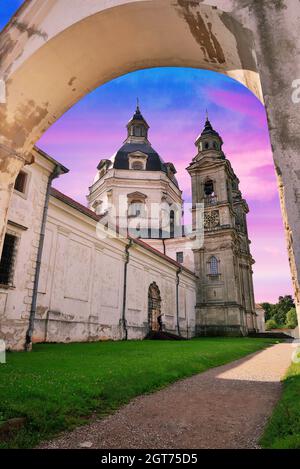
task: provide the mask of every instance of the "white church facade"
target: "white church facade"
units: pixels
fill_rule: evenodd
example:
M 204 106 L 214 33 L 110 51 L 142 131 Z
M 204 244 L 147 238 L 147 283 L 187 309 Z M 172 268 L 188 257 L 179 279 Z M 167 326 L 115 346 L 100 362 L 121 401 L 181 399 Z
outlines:
M 182 223 L 183 200 L 173 163 L 165 163 L 148 140 L 148 125 L 138 108 L 127 126 L 127 139 L 112 158 L 102 159 L 97 168 L 97 174 L 89 190 L 86 207 L 51 187 L 52 180 L 68 172 L 68 169 L 36 147 L 33 151 L 35 163 L 24 168 L 18 176 L 9 212 L 9 220 L 0 265 L 0 338 L 5 340 L 7 348 L 18 350 L 30 347 L 32 342 L 62 342 L 133 339 L 143 339 L 150 333 L 159 330 L 189 338 L 199 335 L 245 335 L 257 329 L 252 276 L 253 259 L 250 252 L 246 218 L 248 207 L 238 188 L 239 182 L 222 150 L 222 139 L 207 120 L 203 131 L 196 141 L 197 153 L 187 169 L 192 180 L 193 216 L 192 230 L 187 234 Z M 204 236 L 202 245 L 195 244 L 195 204 L 202 204 L 204 225 L 203 230 Z

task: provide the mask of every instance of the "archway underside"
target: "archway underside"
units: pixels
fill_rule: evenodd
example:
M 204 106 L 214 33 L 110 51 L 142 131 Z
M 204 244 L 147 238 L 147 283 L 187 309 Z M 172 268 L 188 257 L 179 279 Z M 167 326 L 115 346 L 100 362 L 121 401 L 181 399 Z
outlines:
M 51 12 L 45 18 L 41 18 L 41 24 L 25 31 L 19 26 L 26 21 L 29 25 L 26 8 L 20 12 L 20 17 L 15 20 L 1 36 L 8 43 L 15 39 L 24 44 L 22 52 L 15 43 L 11 50 L 7 47 L 1 74 L 7 77 L 7 104 L 1 107 L 0 131 L 2 142 L 12 146 L 23 154 L 29 152 L 33 145 L 48 128 L 54 122 L 80 99 L 91 91 L 107 81 L 127 73 L 145 68 L 168 66 L 194 67 L 212 70 L 223 73 L 240 81 L 262 100 L 262 95 L 259 77 L 254 57 L 252 38 L 248 31 L 226 13 L 205 5 L 191 8 L 167 1 L 153 0 L 152 1 L 132 2 L 88 16 L 73 24 L 51 38 L 43 23 L 47 23 L 50 30 Z M 51 13 L 55 18 L 55 24 L 59 31 L 58 10 Z M 28 17 L 34 4 L 39 2 L 28 3 Z M 66 16 L 66 11 L 62 11 L 62 16 Z

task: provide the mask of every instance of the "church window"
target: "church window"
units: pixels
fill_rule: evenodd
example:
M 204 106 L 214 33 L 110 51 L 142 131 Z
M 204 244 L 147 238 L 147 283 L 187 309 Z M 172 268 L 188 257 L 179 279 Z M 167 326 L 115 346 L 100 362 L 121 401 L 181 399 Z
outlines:
M 213 255 L 210 259 L 209 264 L 209 271 L 210 275 L 218 275 L 218 261 L 216 257 L 214 256 Z
M 137 200 L 133 200 L 130 204 L 128 210 L 128 216 L 135 217 L 143 216 L 145 207 L 143 202 Z
M 171 210 L 170 213 L 170 238 L 174 238 L 175 230 L 175 215 L 174 210 Z
M 205 142 L 204 148 L 207 149 L 209 149 L 209 143 L 207 142 Z
M 15 190 L 22 193 L 25 193 L 27 178 L 28 176 L 26 172 L 22 171 L 20 171 L 16 179 L 14 187 Z
M 209 179 L 209 180 L 206 181 L 204 185 L 204 192 L 205 196 L 210 196 L 214 195 L 214 185 L 213 181 Z
M 143 170 L 144 168 L 144 166 L 142 162 L 140 161 L 134 161 L 132 164 L 131 168 L 134 170 Z
M 176 255 L 176 261 L 181 264 L 183 263 L 183 252 L 177 252 Z
M 17 242 L 17 237 L 11 234 L 7 233 L 5 236 L 0 264 L 0 284 L 4 285 L 8 285 L 12 284 L 12 280 L 15 260 L 15 254 Z

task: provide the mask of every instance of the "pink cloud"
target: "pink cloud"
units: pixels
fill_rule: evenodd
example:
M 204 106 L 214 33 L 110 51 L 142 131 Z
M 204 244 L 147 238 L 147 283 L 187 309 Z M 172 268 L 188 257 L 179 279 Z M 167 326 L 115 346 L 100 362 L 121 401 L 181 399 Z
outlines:
M 206 89 L 207 95 L 207 99 L 215 103 L 219 106 L 231 111 L 250 117 L 255 120 L 256 126 L 266 126 L 266 115 L 262 103 L 251 92 L 242 94 L 240 90 L 236 91 L 221 89 L 211 88 Z

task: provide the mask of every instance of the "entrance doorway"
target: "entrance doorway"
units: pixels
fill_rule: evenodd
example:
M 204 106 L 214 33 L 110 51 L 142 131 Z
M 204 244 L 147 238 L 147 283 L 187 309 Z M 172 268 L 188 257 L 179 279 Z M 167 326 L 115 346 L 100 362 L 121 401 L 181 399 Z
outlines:
M 161 302 L 160 291 L 158 287 L 154 281 L 150 286 L 149 288 L 148 295 L 148 315 L 149 327 L 150 331 L 159 331 L 161 328 L 160 324 L 161 310 Z

